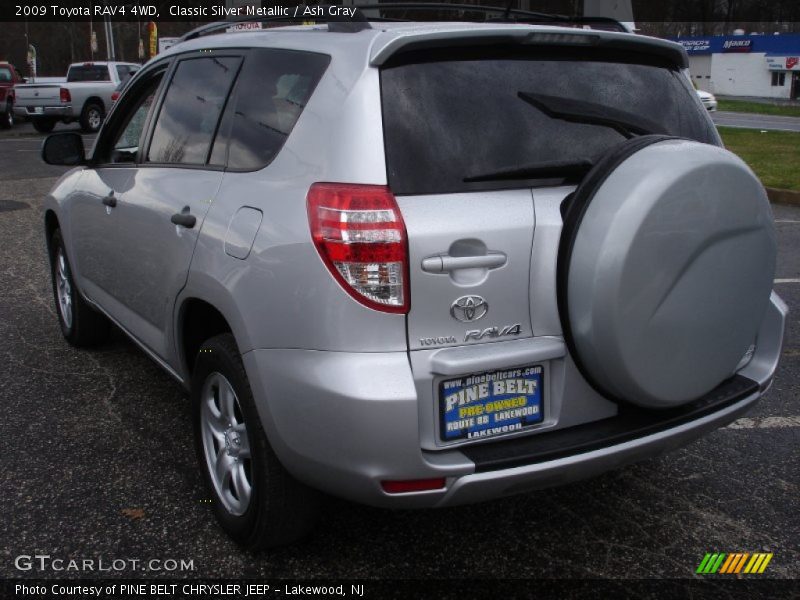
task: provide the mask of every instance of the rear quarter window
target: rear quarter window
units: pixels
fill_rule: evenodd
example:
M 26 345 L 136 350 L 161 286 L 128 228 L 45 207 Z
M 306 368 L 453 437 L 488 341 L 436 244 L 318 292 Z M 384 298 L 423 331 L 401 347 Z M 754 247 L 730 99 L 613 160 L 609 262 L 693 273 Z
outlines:
M 589 56 L 575 51 L 540 47 L 524 49 L 498 47 L 492 50 L 451 50 L 410 54 L 381 70 L 381 88 L 388 184 L 396 194 L 423 194 L 564 184 L 559 176 L 526 179 L 522 177 L 472 180 L 486 174 L 515 172 L 550 163 L 596 162 L 627 137 L 610 127 L 555 119 L 519 97 L 521 93 L 545 94 L 552 97 L 589 102 L 608 112 L 621 111 L 657 126 L 662 133 L 718 144 L 713 124 L 698 101 L 688 79 L 676 68 L 648 59 L 593 49 Z
M 262 168 L 269 164 L 283 147 L 330 62 L 330 56 L 300 51 L 272 49 L 253 49 L 246 58 L 223 118 L 210 160 L 211 164 L 224 165 L 233 170 L 254 170 Z

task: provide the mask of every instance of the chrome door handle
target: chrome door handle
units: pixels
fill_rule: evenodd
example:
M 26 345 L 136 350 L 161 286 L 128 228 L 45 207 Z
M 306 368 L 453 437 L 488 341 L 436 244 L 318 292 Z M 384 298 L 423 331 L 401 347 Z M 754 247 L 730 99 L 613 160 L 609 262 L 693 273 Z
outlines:
M 422 264 L 422 269 L 427 272 L 432 273 L 448 273 L 455 270 L 477 268 L 494 269 L 504 266 L 507 262 L 507 256 L 501 252 L 489 252 L 485 255 L 465 256 L 452 256 L 448 254 L 428 257 L 423 259 Z

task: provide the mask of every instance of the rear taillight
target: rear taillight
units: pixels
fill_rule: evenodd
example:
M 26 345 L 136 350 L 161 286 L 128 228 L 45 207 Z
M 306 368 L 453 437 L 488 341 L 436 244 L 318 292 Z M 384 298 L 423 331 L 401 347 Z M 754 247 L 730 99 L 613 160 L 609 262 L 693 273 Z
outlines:
M 408 313 L 408 264 L 406 231 L 399 208 L 391 191 L 384 186 L 326 183 L 316 183 L 308 190 L 307 205 L 311 234 L 317 249 L 327 267 L 348 293 L 361 303 L 375 310 L 396 313 Z
M 65 88 L 60 88 L 60 100 L 62 103 L 66 103 L 71 102 L 71 95 L 69 90 Z
M 118 91 L 114 91 L 111 96 L 111 102 L 113 103 L 117 101 L 120 95 L 120 92 Z

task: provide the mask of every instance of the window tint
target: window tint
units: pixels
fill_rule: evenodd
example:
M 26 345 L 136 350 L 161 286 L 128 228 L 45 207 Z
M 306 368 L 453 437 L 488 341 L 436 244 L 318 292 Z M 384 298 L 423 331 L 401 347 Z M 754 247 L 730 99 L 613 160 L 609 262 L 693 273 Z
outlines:
M 77 66 L 70 67 L 67 76 L 67 82 L 107 81 L 110 81 L 108 66 L 102 65 L 85 64 Z
M 134 162 L 139 148 L 147 115 L 155 99 L 160 81 L 164 73 L 160 73 L 147 82 L 144 89 L 130 108 L 130 112 L 126 106 L 123 110 L 129 113 L 128 120 L 113 144 L 110 163 L 128 162 Z
M 634 125 L 709 143 L 718 143 L 711 121 L 697 101 L 692 85 L 679 70 L 660 64 L 634 64 L 632 56 L 593 49 L 590 57 L 576 51 L 535 48 L 520 50 L 500 47 L 494 50 L 461 51 L 458 55 L 430 52 L 413 55 L 381 72 L 382 99 L 387 171 L 390 187 L 397 194 L 419 194 L 564 184 L 564 168 L 548 177 L 547 169 L 556 163 L 585 165 L 595 161 L 627 138 L 609 126 L 566 121 L 552 117 L 520 95 L 548 95 L 550 105 L 621 118 Z
M 227 155 L 227 166 L 232 169 L 252 170 L 264 167 L 275 157 L 288 137 L 330 61 L 327 55 L 287 50 L 255 49 L 246 58 L 233 96 L 225 113 L 218 138 L 211 156 L 211 164 L 225 164 Z
M 159 163 L 205 164 L 220 115 L 241 59 L 237 57 L 209 57 L 184 60 L 179 63 L 169 86 L 157 120 L 148 154 L 148 161 Z

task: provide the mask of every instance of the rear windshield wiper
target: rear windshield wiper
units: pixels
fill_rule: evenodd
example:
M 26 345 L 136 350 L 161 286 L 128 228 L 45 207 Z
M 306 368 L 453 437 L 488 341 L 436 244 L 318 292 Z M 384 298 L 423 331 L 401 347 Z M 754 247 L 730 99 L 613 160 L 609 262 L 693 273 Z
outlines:
M 569 161 L 549 161 L 537 163 L 533 165 L 501 169 L 496 171 L 468 176 L 462 180 L 466 183 L 505 180 L 550 179 L 581 179 L 593 166 L 592 160 L 584 159 L 576 159 Z
M 598 125 L 611 128 L 628 138 L 638 135 L 655 134 L 663 134 L 667 133 L 661 125 L 643 116 L 603 105 L 585 101 L 520 91 L 518 97 L 543 112 L 549 117 L 575 123 Z

